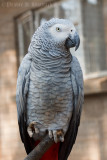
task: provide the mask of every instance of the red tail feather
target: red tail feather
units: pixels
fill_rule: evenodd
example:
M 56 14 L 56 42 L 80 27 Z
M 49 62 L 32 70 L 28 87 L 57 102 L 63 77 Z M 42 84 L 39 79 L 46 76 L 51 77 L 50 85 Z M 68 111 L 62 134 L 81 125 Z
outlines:
M 59 147 L 60 143 L 56 143 L 58 144 L 54 143 L 46 152 L 42 157 L 40 160 L 58 160 L 58 155 Z M 40 142 L 36 142 L 36 146 L 38 143 Z

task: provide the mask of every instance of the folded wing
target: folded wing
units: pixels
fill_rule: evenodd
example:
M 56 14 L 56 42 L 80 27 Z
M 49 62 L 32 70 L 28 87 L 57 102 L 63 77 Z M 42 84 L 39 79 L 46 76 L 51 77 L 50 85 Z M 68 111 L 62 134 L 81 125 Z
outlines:
M 18 118 L 18 122 L 19 126 L 20 134 L 22 141 L 23 142 L 27 153 L 29 153 L 33 148 L 33 139 L 32 139 L 28 136 L 27 129 L 27 106 L 26 108 L 27 97 L 29 86 L 30 70 L 31 63 L 32 59 L 31 61 L 31 56 L 30 54 L 26 54 L 26 55 L 23 60 L 19 68 L 17 82 L 16 98 L 17 108 Z
M 76 57 L 72 56 L 71 69 L 71 77 L 73 92 L 73 111 L 69 126 L 67 133 L 66 133 L 64 142 L 60 144 L 59 155 L 59 156 L 58 160 L 67 160 L 68 157 L 75 142 L 77 136 L 79 124 L 80 124 L 80 120 L 82 107 L 84 99 L 83 82 L 83 76 L 81 68 L 79 63 Z

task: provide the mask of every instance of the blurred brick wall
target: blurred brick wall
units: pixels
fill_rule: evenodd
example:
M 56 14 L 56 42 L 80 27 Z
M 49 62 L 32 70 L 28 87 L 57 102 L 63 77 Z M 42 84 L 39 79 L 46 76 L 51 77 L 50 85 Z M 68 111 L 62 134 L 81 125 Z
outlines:
M 89 95 L 85 96 L 85 101 L 84 103 L 82 115 L 81 122 L 79 129 L 79 131 L 76 142 L 70 156 L 69 160 L 107 160 L 107 94 L 100 94 L 96 95 Z
M 16 104 L 15 100 L 16 88 L 17 67 L 17 65 L 16 60 L 17 62 L 16 56 L 15 45 L 14 26 L 14 22 L 13 20 L 9 20 L 0 25 L 1 26 L 0 33 L 0 153 L 0 159 L 3 160 L 11 160 L 15 159 L 15 160 L 23 159 L 24 149 L 20 140 L 19 135 L 18 127 L 17 123 Z M 17 155 L 16 157 L 16 153 L 17 151 Z
M 105 29 L 104 27 L 105 31 L 105 35 L 106 49 L 107 52 L 107 0 L 103 0 L 103 11 L 104 17 L 104 21 Z M 106 57 L 106 59 L 107 59 L 107 58 Z
M 6 16 L 6 22 L 4 17 L 3 21 L 0 21 L 0 160 L 23 160 L 26 154 L 25 153 L 23 145 L 20 139 L 19 134 L 17 122 L 17 116 L 16 107 L 15 96 L 16 88 L 17 66 L 17 62 L 15 44 L 14 23 L 13 19 L 8 19 Z M 107 160 L 107 123 L 106 125 L 107 119 L 107 93 L 103 94 L 89 95 L 85 96 L 85 102 L 82 115 L 81 123 L 76 143 L 74 146 L 73 150 L 69 159 L 70 160 L 103 160 Z M 107 13 L 106 10 L 105 13 Z

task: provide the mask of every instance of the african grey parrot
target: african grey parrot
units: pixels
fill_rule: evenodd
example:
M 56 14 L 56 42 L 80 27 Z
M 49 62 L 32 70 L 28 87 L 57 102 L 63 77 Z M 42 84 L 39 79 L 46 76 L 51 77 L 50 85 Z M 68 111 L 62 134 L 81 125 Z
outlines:
M 69 20 L 54 18 L 50 19 L 52 20 L 47 21 L 43 24 L 35 31 L 28 49 L 28 52 L 25 56 L 19 68 L 18 74 L 17 85 L 16 100 L 17 104 L 18 120 L 21 138 L 24 144 L 27 154 L 34 148 L 35 141 L 32 137 L 34 133 L 38 135 L 40 140 L 47 132 L 49 135 L 49 137 L 54 139 L 55 143 L 60 142 L 56 159 L 61 160 L 67 160 L 76 138 L 80 121 L 82 106 L 84 97 L 83 88 L 83 77 L 81 68 L 77 58 L 70 53 L 70 48 L 74 46 L 76 51 L 79 47 L 80 41 L 79 36 L 73 24 Z

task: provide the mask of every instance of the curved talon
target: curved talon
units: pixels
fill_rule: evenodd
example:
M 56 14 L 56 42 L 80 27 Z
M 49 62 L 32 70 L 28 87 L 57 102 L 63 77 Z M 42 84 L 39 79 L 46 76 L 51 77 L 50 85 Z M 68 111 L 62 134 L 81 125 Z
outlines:
M 53 138 L 53 135 L 51 130 L 49 130 L 49 137 L 52 138 Z
M 54 139 L 54 142 L 56 143 L 60 142 L 58 141 L 64 142 L 64 135 L 63 130 L 49 130 L 49 137 Z
M 55 129 L 53 132 L 53 135 L 55 143 L 59 142 L 58 141 L 57 131 Z
M 27 131 L 29 136 L 32 137 L 33 135 L 32 127 L 31 129 L 28 125 Z
M 37 135 L 39 133 L 39 129 L 35 126 L 38 124 L 34 121 L 30 123 L 27 129 L 27 131 L 30 137 L 33 137 L 34 131 Z
M 36 135 L 37 134 L 39 133 L 39 129 L 35 127 L 34 127 Z
M 60 136 L 60 141 L 63 142 L 64 142 L 64 136 Z

